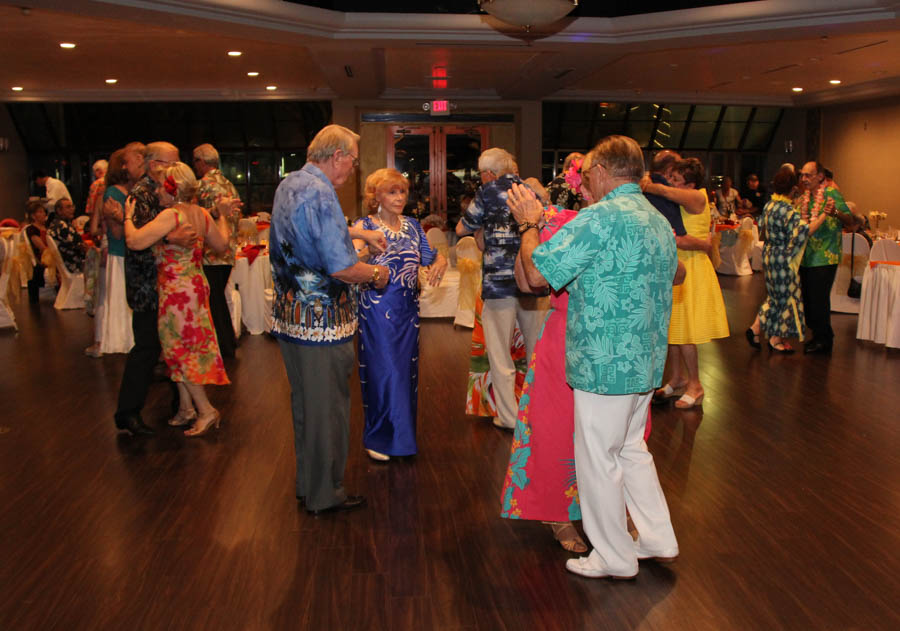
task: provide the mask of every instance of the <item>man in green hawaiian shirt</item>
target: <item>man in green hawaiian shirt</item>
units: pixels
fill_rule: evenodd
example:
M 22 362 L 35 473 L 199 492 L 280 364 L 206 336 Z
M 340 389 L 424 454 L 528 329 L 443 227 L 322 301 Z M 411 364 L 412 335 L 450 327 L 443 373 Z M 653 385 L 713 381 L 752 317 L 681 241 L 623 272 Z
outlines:
M 583 210 L 544 244 L 537 245 L 541 207 L 524 187 L 515 186 L 508 201 L 522 232 L 521 258 L 530 283 L 538 287 L 549 283 L 555 290 L 567 289 L 569 296 L 566 336 L 566 376 L 575 393 L 575 460 L 584 528 L 595 549 L 588 556 L 567 561 L 567 570 L 586 577 L 631 578 L 637 574 L 639 558 L 673 559 L 678 555 L 678 547 L 653 460 L 643 440 L 652 389 L 661 383 L 666 354 L 673 281 L 681 282 L 684 268 L 677 261 L 675 238 L 668 222 L 644 197 L 638 183 L 644 172 L 642 151 L 634 140 L 620 135 L 604 138 L 586 157 L 581 173 L 592 198 L 601 201 Z M 641 537 L 635 543 L 626 529 L 626 504 Z
M 855 226 L 855 221 L 841 194 L 837 189 L 825 185 L 825 169 L 819 162 L 809 161 L 800 170 L 800 183 L 804 191 L 797 201 L 797 209 L 805 221 L 811 221 L 822 212 L 830 215 L 816 232 L 809 237 L 799 270 L 806 322 L 814 338 L 804 346 L 804 353 L 830 353 L 833 342 L 833 333 L 830 321 L 830 293 L 842 252 L 842 226 Z

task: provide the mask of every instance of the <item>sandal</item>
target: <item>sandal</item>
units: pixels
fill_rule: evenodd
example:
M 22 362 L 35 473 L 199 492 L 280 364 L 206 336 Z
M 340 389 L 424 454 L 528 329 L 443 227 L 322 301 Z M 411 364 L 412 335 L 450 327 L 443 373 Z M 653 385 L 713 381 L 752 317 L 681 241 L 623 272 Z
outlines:
M 683 394 L 686 387 L 686 383 L 674 388 L 669 382 L 662 387 L 656 390 L 653 395 L 652 400 L 656 402 L 662 402 L 672 398 L 677 397 Z
M 187 425 L 193 420 L 197 418 L 197 411 L 192 407 L 188 409 L 179 409 L 176 415 L 172 418 L 168 420 L 168 425 L 177 427 Z
M 701 407 L 704 396 L 704 392 L 695 398 L 685 393 L 675 402 L 674 406 L 679 409 L 689 409 L 696 406 Z
M 772 352 L 783 354 L 791 354 L 796 351 L 789 345 L 783 342 L 780 342 L 773 344 L 771 340 L 769 342 L 769 346 Z
M 575 553 L 582 553 L 587 552 L 588 548 L 571 522 L 544 522 L 550 525 L 555 538 L 565 550 Z
M 750 346 L 756 349 L 761 349 L 759 334 L 753 332 L 752 328 L 748 328 L 745 333 L 745 335 Z

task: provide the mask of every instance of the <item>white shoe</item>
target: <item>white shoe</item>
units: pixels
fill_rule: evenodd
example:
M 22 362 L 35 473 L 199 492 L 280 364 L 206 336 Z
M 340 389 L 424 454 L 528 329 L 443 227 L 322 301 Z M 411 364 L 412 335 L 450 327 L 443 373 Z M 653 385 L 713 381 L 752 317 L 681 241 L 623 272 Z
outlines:
M 640 539 L 633 542 L 635 550 L 638 560 L 654 560 L 663 563 L 669 563 L 675 561 L 679 555 L 679 551 L 677 546 L 668 549 L 656 551 L 656 550 L 645 549 L 641 544 Z
M 501 429 L 510 430 L 514 430 L 516 426 L 508 426 L 504 424 L 499 417 L 494 417 L 492 421 L 493 425 Z
M 620 580 L 627 580 L 634 579 L 637 574 L 629 575 L 622 575 L 612 574 L 609 570 L 597 567 L 592 564 L 589 557 L 580 557 L 567 560 L 566 567 L 568 571 L 581 576 L 589 578 L 610 578 Z
M 390 456 L 370 449 L 366 449 L 367 453 L 371 459 L 382 462 L 388 461 L 390 460 Z

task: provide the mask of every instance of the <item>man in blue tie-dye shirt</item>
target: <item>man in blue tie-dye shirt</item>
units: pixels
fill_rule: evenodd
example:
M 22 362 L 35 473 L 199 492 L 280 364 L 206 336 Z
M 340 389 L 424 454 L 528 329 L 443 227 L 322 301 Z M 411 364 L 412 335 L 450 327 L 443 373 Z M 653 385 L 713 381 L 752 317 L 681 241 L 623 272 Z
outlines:
M 520 243 L 519 227 L 507 206 L 507 195 L 513 184 L 522 184 L 513 156 L 503 149 L 491 148 L 482 153 L 477 161 L 483 185 L 457 225 L 456 232 L 461 237 L 483 228 L 484 239 L 482 297 L 483 301 L 482 322 L 497 414 L 493 421 L 496 426 L 511 429 L 515 427 L 518 406 L 515 395 L 515 366 L 510 353 L 510 345 L 517 322 L 525 340 L 527 355 L 530 358 L 548 307 L 547 301 L 524 295 L 518 290 L 514 273 L 515 262 Z

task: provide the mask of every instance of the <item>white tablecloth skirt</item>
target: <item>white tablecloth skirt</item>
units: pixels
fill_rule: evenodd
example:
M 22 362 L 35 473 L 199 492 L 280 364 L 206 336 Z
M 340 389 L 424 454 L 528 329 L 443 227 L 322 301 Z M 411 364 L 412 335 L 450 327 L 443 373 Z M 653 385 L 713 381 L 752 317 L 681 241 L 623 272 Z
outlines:
M 877 265 L 873 268 L 867 266 L 863 276 L 857 334 L 857 339 L 868 340 L 894 348 L 900 348 L 900 265 Z
M 241 300 L 241 319 L 250 334 L 258 335 L 271 329 L 271 318 L 268 312 L 271 308 L 271 297 L 267 300 L 267 292 L 271 296 L 271 289 L 273 285 L 269 254 L 260 254 L 251 265 L 246 257 L 237 258 L 229 280 L 226 292 L 230 292 L 236 284 Z
M 459 293 L 460 271 L 448 267 L 439 286 L 433 287 L 423 283 L 420 295 L 420 318 L 452 317 L 456 316 Z

